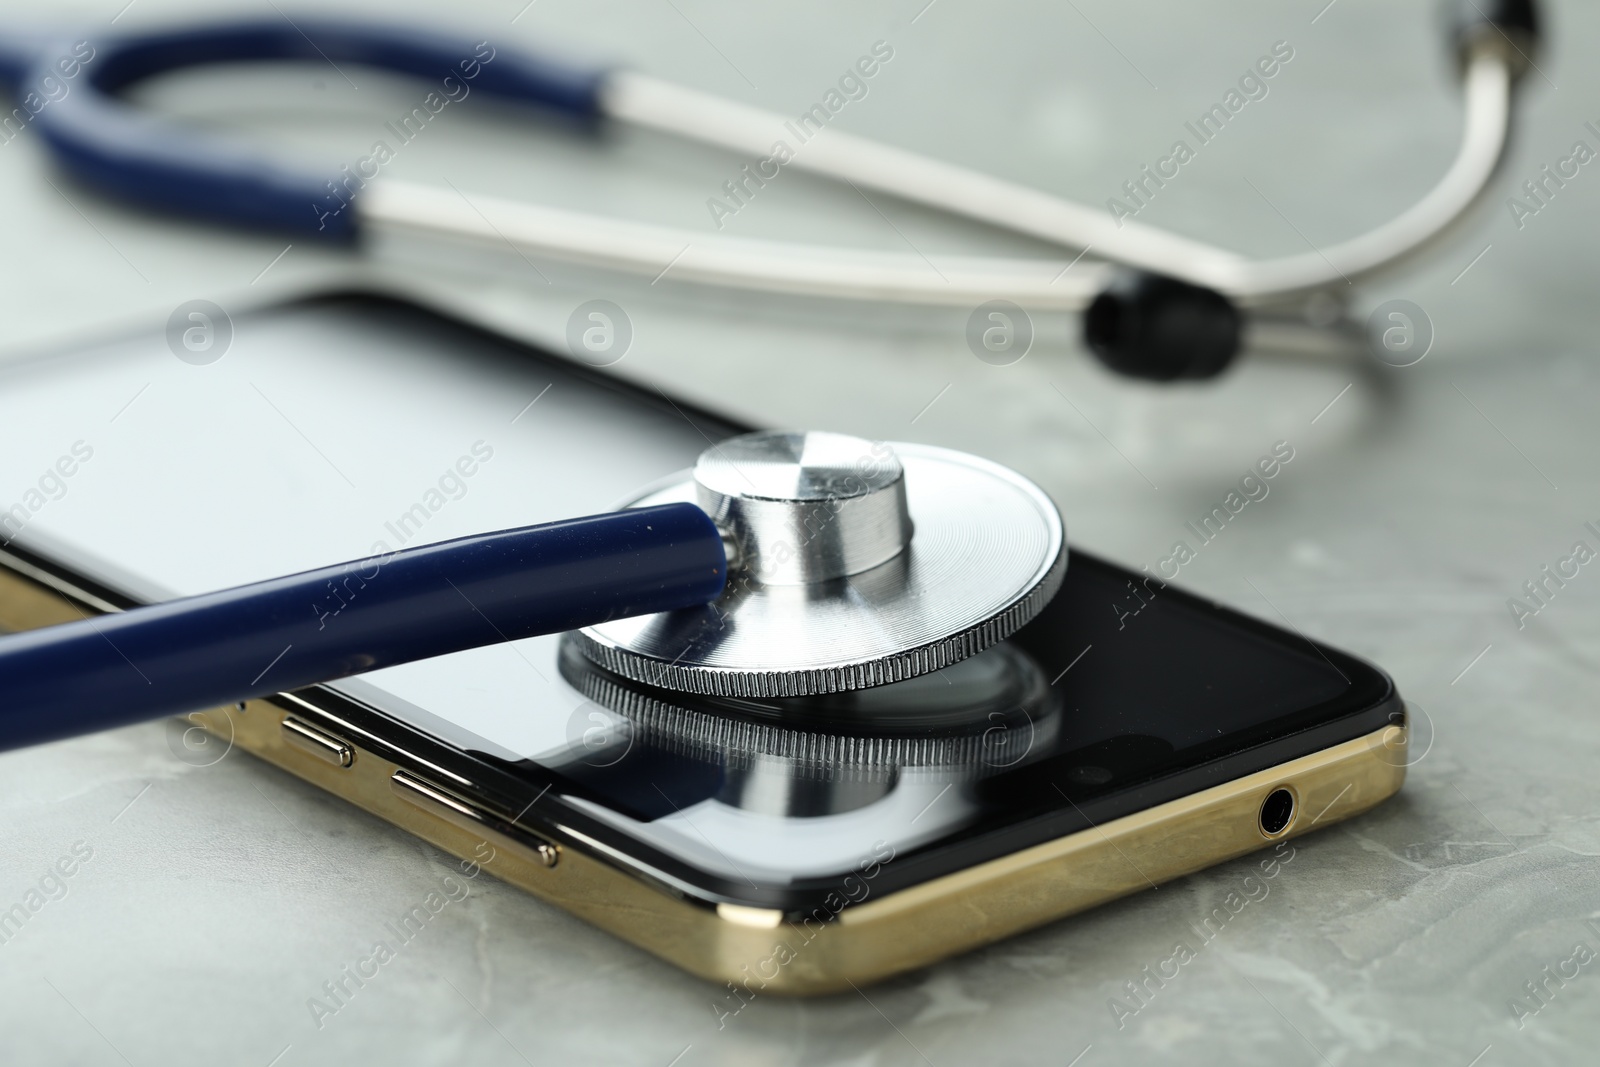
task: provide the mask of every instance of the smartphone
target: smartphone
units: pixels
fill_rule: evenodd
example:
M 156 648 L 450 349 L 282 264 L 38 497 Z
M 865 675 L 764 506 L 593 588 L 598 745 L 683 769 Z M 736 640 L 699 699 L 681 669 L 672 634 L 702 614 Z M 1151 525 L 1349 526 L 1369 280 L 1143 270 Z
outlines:
M 591 666 L 559 635 L 494 645 L 191 716 L 222 747 L 248 751 L 451 852 L 469 874 L 483 869 L 703 978 L 726 984 L 729 1013 L 759 992 L 805 994 L 842 990 L 924 965 L 1362 813 L 1401 788 L 1406 766 L 1405 709 L 1388 676 L 1363 661 L 1074 549 L 1061 593 L 1009 641 L 927 677 L 855 693 L 764 701 L 693 697 L 631 683 Z M 691 464 L 708 443 L 750 428 L 572 358 L 542 352 L 394 300 L 344 293 L 176 327 L 0 367 L 0 509 L 0 625 L 18 630 L 281 575 L 413 544 L 601 511 Z M 306 608 L 331 618 L 362 594 L 356 580 Z

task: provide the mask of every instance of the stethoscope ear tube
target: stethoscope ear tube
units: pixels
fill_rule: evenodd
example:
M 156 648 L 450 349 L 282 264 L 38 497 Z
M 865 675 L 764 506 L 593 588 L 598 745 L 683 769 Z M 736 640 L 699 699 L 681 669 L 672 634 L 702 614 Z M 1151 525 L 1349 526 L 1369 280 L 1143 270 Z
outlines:
M 384 154 L 377 150 L 331 176 L 274 164 L 248 147 L 147 114 L 112 95 L 143 77 L 204 63 L 281 59 L 384 68 L 433 80 L 462 99 L 468 89 L 541 106 L 588 123 L 605 117 L 748 154 L 768 152 L 784 117 L 632 72 L 573 69 L 477 41 L 382 25 L 288 17 L 127 34 L 69 46 L 82 63 L 28 35 L 0 37 L 0 81 L 14 89 L 64 169 L 86 185 L 150 209 L 339 243 L 366 237 L 379 249 L 415 238 L 510 248 L 515 253 L 659 278 L 670 267 L 673 281 L 815 297 L 969 306 L 1003 295 L 1031 308 L 1082 309 L 1106 286 L 1112 263 L 1218 294 L 1245 311 L 1270 307 L 1280 314 L 1397 266 L 1443 237 L 1484 195 L 1507 146 L 1513 82 L 1532 65 L 1540 22 L 1534 0 L 1458 0 L 1450 32 L 1460 59 L 1465 101 L 1460 148 L 1450 168 L 1421 200 L 1386 224 L 1331 246 L 1257 261 L 1055 196 L 832 129 L 789 164 L 829 178 L 999 226 L 1080 252 L 1071 261 L 947 257 L 934 273 L 917 257 L 723 236 L 506 202 L 493 202 L 493 217 L 461 194 L 379 176 Z M 1146 378 L 1200 377 L 1226 362 L 1215 357 L 1135 360 Z M 51 63 L 88 72 L 66 92 Z M 1201 309 L 1212 327 L 1227 323 Z M 1067 273 L 1092 248 L 1090 261 Z
M 410 548 L 272 580 L 0 638 L 0 749 L 19 747 L 280 692 L 474 647 L 704 604 L 722 593 L 728 571 L 722 536 L 705 512 L 692 504 L 669 504 L 561 521 Z

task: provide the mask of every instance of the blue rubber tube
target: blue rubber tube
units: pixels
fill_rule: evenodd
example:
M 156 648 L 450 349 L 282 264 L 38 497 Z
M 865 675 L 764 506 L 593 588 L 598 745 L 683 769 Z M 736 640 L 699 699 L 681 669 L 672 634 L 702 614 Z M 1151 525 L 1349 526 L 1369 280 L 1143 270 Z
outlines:
M 299 15 L 201 24 L 127 34 L 90 34 L 49 44 L 32 35 L 0 44 L 0 78 L 20 104 L 31 97 L 38 110 L 30 120 L 66 173 L 102 193 L 147 208 L 218 222 L 346 244 L 358 238 L 358 213 L 340 206 L 360 188 L 355 177 L 284 164 L 245 142 L 160 117 L 133 106 L 116 94 L 138 81 L 167 72 L 200 65 L 269 61 L 302 61 L 329 65 L 329 77 L 371 66 L 419 78 L 417 100 L 465 100 L 476 93 L 534 105 L 587 122 L 600 116 L 599 93 L 606 71 L 573 67 L 480 39 L 373 22 L 340 21 Z M 65 79 L 56 64 L 92 51 L 73 80 Z M 36 57 L 30 66 L 21 59 L 31 49 Z
M 252 584 L 0 638 L 0 749 L 9 749 L 234 702 L 488 644 L 573 629 L 617 618 L 706 604 L 722 592 L 728 568 L 720 534 L 705 512 L 690 504 L 669 504 L 462 538 Z

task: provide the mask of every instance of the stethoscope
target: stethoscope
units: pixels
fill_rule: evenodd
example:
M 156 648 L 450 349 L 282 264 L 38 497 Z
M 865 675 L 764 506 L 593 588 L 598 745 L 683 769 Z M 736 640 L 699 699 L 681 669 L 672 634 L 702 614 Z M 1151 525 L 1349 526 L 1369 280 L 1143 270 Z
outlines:
M 1219 373 L 1239 350 L 1247 324 L 1253 341 L 1292 349 L 1353 335 L 1343 309 L 1349 287 L 1399 265 L 1437 242 L 1484 194 L 1508 143 L 1513 85 L 1531 64 L 1539 30 L 1534 0 L 1464 0 L 1452 31 L 1464 88 L 1463 134 L 1455 160 L 1435 187 L 1404 213 L 1362 236 L 1299 254 L 1258 261 L 1091 207 L 826 127 L 785 164 L 1046 241 L 1077 253 L 1067 260 L 947 257 L 934 270 L 923 257 L 738 238 L 503 201 L 345 170 L 334 176 L 272 162 L 247 146 L 143 112 L 115 95 L 143 78 L 182 68 L 226 62 L 292 60 L 377 66 L 494 96 L 538 105 L 597 127 L 602 119 L 628 122 L 759 158 L 767 155 L 786 118 L 630 71 L 581 71 L 477 41 L 378 25 L 281 18 L 151 31 L 86 42 L 91 59 L 45 37 L 0 41 L 0 73 L 63 168 L 86 185 L 147 208 L 347 245 L 419 238 L 554 260 L 676 282 L 831 299 L 972 307 L 1000 298 L 1026 308 L 1083 311 L 1087 346 L 1119 372 L 1151 379 L 1203 378 Z
M 685 701 L 769 702 L 880 689 L 956 666 L 993 648 L 1041 611 L 1062 586 L 1069 557 L 1062 520 L 1050 497 L 1020 474 L 978 457 L 928 445 L 874 442 L 838 434 L 764 431 L 738 436 L 707 448 L 693 469 L 642 490 L 619 511 L 413 547 L 280 578 L 0 637 L 0 750 L 243 701 L 493 643 L 564 632 L 565 656 L 585 667 L 562 672 L 580 692 L 650 706 L 649 720 L 662 725 L 660 706 L 677 706 L 675 736 L 683 737 L 699 716 Z M 980 742 L 989 763 L 1021 757 L 992 748 L 995 708 L 980 700 L 969 711 L 965 738 L 930 737 L 920 722 L 900 739 L 850 751 L 877 767 L 890 757 L 922 766 L 943 765 Z M 890 731 L 939 701 L 885 699 L 857 701 L 841 713 L 859 729 Z M 760 751 L 792 756 L 783 746 L 816 747 L 779 723 Z M 1010 671 L 1012 688 L 1027 692 L 1025 667 Z

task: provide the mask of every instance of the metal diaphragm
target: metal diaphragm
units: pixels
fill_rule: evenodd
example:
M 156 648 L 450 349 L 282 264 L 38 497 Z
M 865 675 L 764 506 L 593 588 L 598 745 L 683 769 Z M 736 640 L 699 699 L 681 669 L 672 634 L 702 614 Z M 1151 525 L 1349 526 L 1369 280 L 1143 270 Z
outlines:
M 1034 616 L 1058 592 L 1068 563 L 1062 518 L 1050 498 L 1032 482 L 1000 465 L 971 455 L 926 445 L 877 443 L 837 434 L 772 432 L 743 435 L 710 447 L 695 467 L 624 505 L 646 506 L 678 501 L 699 503 L 724 531 L 730 543 L 730 579 L 721 598 L 701 607 L 607 622 L 575 632 L 574 641 L 585 656 L 606 670 L 647 685 L 706 695 L 780 697 L 833 693 L 887 684 L 944 668 L 999 642 Z

